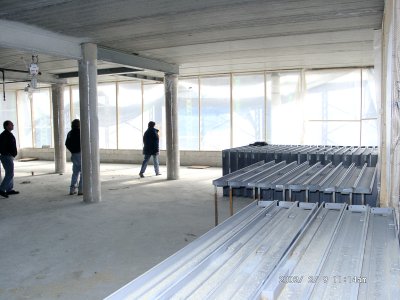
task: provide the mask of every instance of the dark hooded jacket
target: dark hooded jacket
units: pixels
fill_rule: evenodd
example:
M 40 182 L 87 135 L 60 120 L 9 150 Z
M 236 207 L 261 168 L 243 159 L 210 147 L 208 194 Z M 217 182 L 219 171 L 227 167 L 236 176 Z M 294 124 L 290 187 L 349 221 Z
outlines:
M 159 139 L 158 130 L 152 127 L 149 127 L 144 134 L 143 139 L 144 148 L 143 149 L 143 154 L 146 155 L 154 155 L 158 153 L 159 151 Z

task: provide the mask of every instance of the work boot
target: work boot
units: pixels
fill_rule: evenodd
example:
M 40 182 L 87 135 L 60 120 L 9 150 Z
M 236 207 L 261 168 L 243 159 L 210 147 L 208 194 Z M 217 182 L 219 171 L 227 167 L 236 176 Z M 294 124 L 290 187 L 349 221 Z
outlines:
M 0 191 L 0 195 L 5 198 L 8 198 L 8 194 L 4 191 Z
M 19 191 L 11 190 L 6 192 L 8 196 L 9 195 L 13 195 L 21 193 Z

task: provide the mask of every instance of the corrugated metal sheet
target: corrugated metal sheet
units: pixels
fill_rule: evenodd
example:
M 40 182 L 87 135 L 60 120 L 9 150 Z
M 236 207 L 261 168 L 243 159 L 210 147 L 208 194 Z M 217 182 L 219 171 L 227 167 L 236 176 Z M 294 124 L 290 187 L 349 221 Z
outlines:
M 253 203 L 146 273 L 131 282 L 107 298 L 108 300 L 119 299 L 363 299 L 397 299 L 400 292 L 400 254 L 399 241 L 396 235 L 397 227 L 392 209 L 384 208 L 371 208 L 367 206 L 347 206 L 347 204 L 329 204 L 293 203 L 272 201 Z

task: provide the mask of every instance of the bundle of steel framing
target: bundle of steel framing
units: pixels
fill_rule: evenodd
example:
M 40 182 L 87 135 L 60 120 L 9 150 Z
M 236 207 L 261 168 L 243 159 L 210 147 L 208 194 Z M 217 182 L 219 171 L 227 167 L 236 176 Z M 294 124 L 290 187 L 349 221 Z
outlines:
M 294 161 L 300 164 L 308 160 L 312 164 L 319 162 L 324 165 L 331 162 L 335 166 L 342 162 L 346 167 L 353 163 L 357 166 L 363 166 L 366 162 L 369 167 L 375 167 L 378 159 L 378 148 L 373 146 L 369 147 L 347 146 L 295 145 L 268 145 L 260 146 L 251 145 L 240 147 L 222 150 L 222 159 L 223 175 L 225 175 L 252 164 L 261 161 L 267 162 L 272 161 L 278 162 L 285 161 L 289 163 Z
M 226 175 L 258 162 L 269 162 L 273 161 L 278 163 L 283 161 L 287 163 L 298 162 L 296 163 L 301 164 L 308 161 L 311 165 L 318 163 L 322 165 L 329 164 L 335 166 L 340 165 L 346 167 L 354 166 L 362 168 L 365 164 L 369 167 L 376 167 L 378 159 L 378 148 L 373 146 L 369 147 L 343 146 L 320 146 L 316 145 L 312 146 L 302 145 L 264 145 L 262 146 L 250 145 L 224 150 L 222 152 L 222 159 L 223 175 Z M 233 195 L 240 196 L 251 196 L 251 193 L 244 193 L 236 188 Z M 228 196 L 228 188 L 224 188 L 223 192 L 224 196 Z
M 109 296 L 106 300 L 123 299 L 347 299 L 397 299 L 400 292 L 400 249 L 397 234 L 398 229 L 393 209 L 389 208 L 371 208 L 367 205 L 351 205 L 335 203 L 310 203 L 267 201 L 260 201 L 251 204 L 158 265 Z
M 312 164 L 308 161 L 299 164 L 295 162 L 288 163 L 284 161 L 277 163 L 273 161 L 265 163 L 261 161 L 213 180 L 215 188 L 215 221 L 218 225 L 217 187 L 229 188 L 230 208 L 231 215 L 233 215 L 233 200 L 234 190 L 239 190 L 242 192 L 236 194 L 258 197 L 259 200 L 282 200 L 319 203 L 326 202 L 356 204 L 363 205 L 367 204 L 373 207 L 377 206 L 378 193 L 376 175 L 376 167 L 368 167 L 367 162 L 362 166 L 357 166 L 353 163 L 346 167 L 342 162 L 335 166 L 330 162 L 323 166 L 320 162 Z

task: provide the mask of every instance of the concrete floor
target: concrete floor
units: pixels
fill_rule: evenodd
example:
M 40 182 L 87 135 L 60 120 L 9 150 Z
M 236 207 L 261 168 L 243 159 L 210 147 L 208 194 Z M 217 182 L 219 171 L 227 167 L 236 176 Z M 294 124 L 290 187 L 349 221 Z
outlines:
M 15 162 L 15 187 L 21 194 L 0 199 L 0 299 L 102 299 L 154 266 L 212 228 L 214 224 L 214 190 L 212 180 L 221 176 L 223 171 L 219 168 L 197 169 L 181 167 L 181 180 L 166 181 L 166 166 L 161 166 L 162 176 L 150 176 L 154 167 L 149 166 L 145 175 L 150 175 L 142 180 L 138 178 L 139 166 L 124 164 L 101 164 L 102 202 L 95 204 L 84 204 L 80 195 L 68 196 L 68 189 L 71 173 L 71 164 L 67 164 L 67 172 L 63 175 L 54 174 L 54 163 L 46 161 L 33 161 L 31 162 Z M 228 217 L 229 202 L 219 189 L 219 216 L 221 221 Z M 235 208 L 239 209 L 250 203 L 252 199 L 242 198 L 235 198 Z

